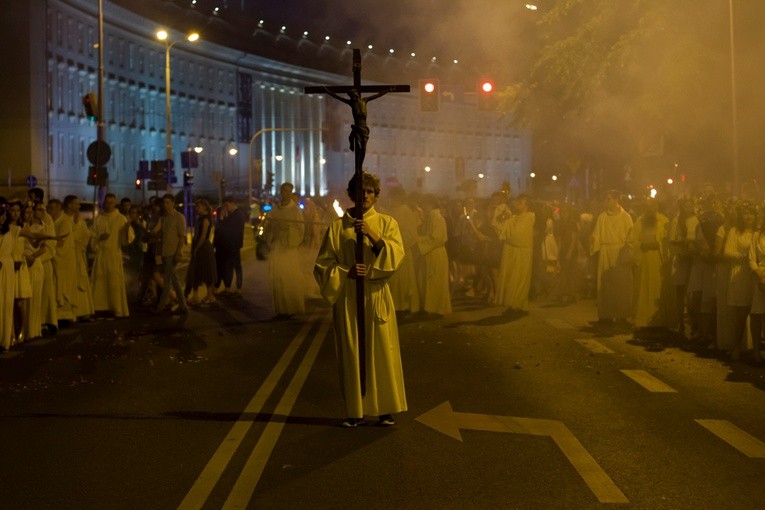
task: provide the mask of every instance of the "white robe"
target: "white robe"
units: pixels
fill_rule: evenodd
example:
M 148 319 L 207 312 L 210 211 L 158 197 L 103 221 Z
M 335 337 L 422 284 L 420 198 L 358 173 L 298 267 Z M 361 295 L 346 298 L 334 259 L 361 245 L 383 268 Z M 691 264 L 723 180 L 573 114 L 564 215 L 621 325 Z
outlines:
M 73 308 L 77 285 L 75 241 L 73 237 L 73 223 L 71 217 L 62 213 L 54 222 L 56 236 L 66 236 L 57 243 L 55 256 L 52 260 L 57 292 L 57 315 L 59 320 L 72 320 L 76 318 Z
M 400 227 L 401 236 L 406 254 L 399 268 L 389 280 L 389 285 L 397 311 L 408 311 L 414 313 L 420 311 L 421 305 L 413 254 L 418 235 L 417 230 L 419 221 L 414 211 L 407 205 L 402 205 L 391 210 L 391 216 L 396 220 Z
M 305 225 L 302 212 L 294 201 L 285 206 L 280 205 L 272 210 L 268 217 L 268 229 L 270 242 L 269 265 L 272 289 L 273 306 L 276 314 L 292 315 L 305 313 L 305 302 L 306 290 L 300 266 L 302 260 L 299 248 L 304 239 Z
M 526 212 L 512 217 L 498 224 L 498 235 L 503 244 L 502 253 L 497 281 L 497 287 L 494 300 L 495 304 L 513 309 L 525 311 L 529 311 L 529 293 L 531 282 L 533 255 L 535 213 Z
M 42 293 L 42 323 L 57 326 L 58 324 L 56 289 L 52 260 L 55 255 L 56 240 L 47 240 L 40 245 L 46 247 L 45 253 L 39 257 L 44 274 Z M 55 236 L 55 227 L 52 219 L 46 212 L 43 222 L 43 234 L 50 236 Z
M 424 283 L 423 295 L 421 296 L 422 310 L 426 312 L 442 315 L 446 315 L 452 313 L 449 279 L 449 264 L 448 255 L 446 250 L 447 232 L 446 222 L 438 209 L 433 209 L 425 219 L 422 232 L 417 241 L 417 247 L 423 258 L 422 269 L 424 273 L 423 279 Z
M 13 257 L 13 252 L 20 229 L 17 225 L 10 225 L 7 233 L 0 235 L 0 345 L 6 350 L 10 348 L 13 337 L 14 339 L 13 326 L 13 308 L 15 296 L 15 273 Z
M 667 324 L 665 320 L 666 315 L 661 302 L 664 272 L 664 263 L 666 259 L 666 228 L 668 220 L 663 214 L 657 214 L 655 226 L 645 226 L 641 218 L 636 222 L 630 236 L 630 241 L 637 263 L 635 275 L 636 296 L 635 317 L 635 327 L 663 326 Z M 659 246 L 655 249 L 642 249 L 641 244 L 657 242 Z
M 29 273 L 32 292 L 30 301 L 27 309 L 28 313 L 25 317 L 24 330 L 24 334 L 27 340 L 38 338 L 42 336 L 42 313 L 43 291 L 44 272 L 43 265 L 39 257 L 29 266 Z M 24 257 L 29 257 L 37 251 L 38 247 L 34 246 L 28 239 L 25 239 Z M 44 231 L 44 227 L 39 224 L 33 224 L 28 227 L 31 232 L 40 233 Z
M 598 318 L 603 319 L 626 319 L 632 315 L 633 287 L 633 256 L 629 248 L 626 244 L 633 226 L 633 222 L 629 214 L 620 207 L 619 211 L 613 213 L 605 211 L 599 215 L 592 235 L 592 253 L 598 253 Z
M 109 213 L 102 213 L 95 218 L 92 229 L 94 235 L 91 241 L 95 246 L 95 257 L 91 275 L 93 290 L 93 300 L 95 311 L 112 311 L 116 317 L 127 317 L 129 313 L 124 272 L 124 266 L 121 248 L 121 241 L 124 237 L 122 233 L 127 221 L 123 215 L 116 210 Z M 104 241 L 99 240 L 100 234 L 108 233 L 109 237 Z
M 402 263 L 404 252 L 398 224 L 393 218 L 370 209 L 363 217 L 373 229 L 380 233 L 384 246 L 376 256 L 368 239 L 364 242 L 364 263 L 370 267 L 364 282 L 366 351 L 366 395 L 361 394 L 356 317 L 356 282 L 347 277 L 349 270 L 355 263 L 355 238 L 354 219 L 348 213 L 331 223 L 324 237 L 315 264 L 314 273 L 324 298 L 333 305 L 333 318 L 341 387 L 345 402 L 347 418 L 360 418 L 365 415 L 378 416 L 407 410 L 395 308 L 387 281 Z
M 73 307 L 75 317 L 88 317 L 94 314 L 95 310 L 93 302 L 92 290 L 88 270 L 87 251 L 93 234 L 82 219 L 74 223 L 73 235 L 75 244 L 76 260 L 77 284 Z

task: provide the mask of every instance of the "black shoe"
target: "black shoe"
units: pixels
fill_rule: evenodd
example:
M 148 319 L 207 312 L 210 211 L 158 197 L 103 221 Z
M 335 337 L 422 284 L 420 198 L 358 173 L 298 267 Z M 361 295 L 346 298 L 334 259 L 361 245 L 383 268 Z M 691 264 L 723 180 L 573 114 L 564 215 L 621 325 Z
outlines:
M 385 414 L 387 415 L 381 415 L 378 420 L 378 425 L 380 426 L 389 427 L 395 425 L 396 423 L 390 414 Z

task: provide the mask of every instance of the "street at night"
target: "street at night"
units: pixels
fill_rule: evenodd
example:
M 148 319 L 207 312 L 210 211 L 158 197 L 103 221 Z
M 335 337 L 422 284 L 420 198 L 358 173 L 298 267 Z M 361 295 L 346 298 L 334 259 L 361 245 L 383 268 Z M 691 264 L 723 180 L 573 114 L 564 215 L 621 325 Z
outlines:
M 593 329 L 594 301 L 586 300 L 561 308 L 533 302 L 529 315 L 517 319 L 469 298 L 454 298 L 455 314 L 441 319 L 405 318 L 399 326 L 409 409 L 392 428 L 378 427 L 373 416 L 355 430 L 338 427 L 343 415 L 328 305 L 311 299 L 307 315 L 283 321 L 271 321 L 266 262 L 256 260 L 252 250 L 244 252 L 245 290 L 243 298 L 230 298 L 172 319 L 136 312 L 128 319 L 77 325 L 61 331 L 57 337 L 32 342 L 0 356 L 0 418 L 4 508 L 475 508 L 594 508 L 627 503 L 632 508 L 758 508 L 765 494 L 765 398 L 765 369 L 742 362 L 730 363 L 678 342 L 667 333 L 635 338 L 627 331 Z

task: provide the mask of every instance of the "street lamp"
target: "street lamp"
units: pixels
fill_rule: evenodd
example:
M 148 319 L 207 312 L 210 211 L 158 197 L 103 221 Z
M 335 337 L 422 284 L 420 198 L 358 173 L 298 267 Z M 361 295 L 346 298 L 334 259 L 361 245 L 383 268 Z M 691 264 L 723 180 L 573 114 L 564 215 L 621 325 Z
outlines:
M 163 29 L 156 31 L 156 38 L 165 43 L 165 78 L 166 100 L 166 160 L 172 160 L 171 121 L 171 97 L 170 90 L 171 85 L 170 54 L 170 50 L 179 40 L 170 42 L 168 32 Z M 192 42 L 196 42 L 200 37 L 197 32 L 191 32 L 185 35 L 185 40 Z

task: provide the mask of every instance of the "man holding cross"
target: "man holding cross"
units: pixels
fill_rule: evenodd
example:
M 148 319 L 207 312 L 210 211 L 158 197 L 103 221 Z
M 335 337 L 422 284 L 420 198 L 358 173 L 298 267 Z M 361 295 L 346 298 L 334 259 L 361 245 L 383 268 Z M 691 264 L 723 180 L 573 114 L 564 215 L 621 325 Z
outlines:
M 376 212 L 374 207 L 380 192 L 380 181 L 376 175 L 364 172 L 362 176 L 363 202 L 354 199 L 358 173 L 348 183 L 348 195 L 363 212 L 363 219 L 355 219 L 355 210 L 349 209 L 344 216 L 333 221 L 325 234 L 315 264 L 314 273 L 323 297 L 332 304 L 337 357 L 339 362 L 341 386 L 345 402 L 347 419 L 341 423 L 345 427 L 355 427 L 362 422 L 364 415 L 379 416 L 379 425 L 390 426 L 395 424 L 391 414 L 407 410 L 395 308 L 387 281 L 399 267 L 405 254 L 398 224 L 392 217 Z M 360 342 L 356 323 L 357 315 L 356 286 L 352 280 L 364 279 L 364 323 L 365 339 Z M 363 263 L 356 263 L 355 252 L 357 233 L 363 234 Z M 361 361 L 359 354 L 360 350 L 365 353 Z M 364 363 L 365 374 L 360 365 Z M 365 391 L 361 390 L 365 381 Z

